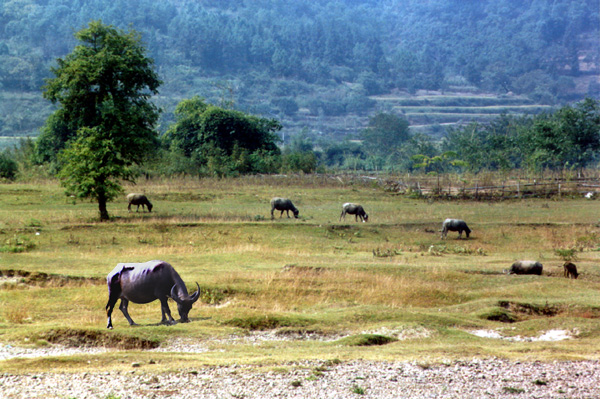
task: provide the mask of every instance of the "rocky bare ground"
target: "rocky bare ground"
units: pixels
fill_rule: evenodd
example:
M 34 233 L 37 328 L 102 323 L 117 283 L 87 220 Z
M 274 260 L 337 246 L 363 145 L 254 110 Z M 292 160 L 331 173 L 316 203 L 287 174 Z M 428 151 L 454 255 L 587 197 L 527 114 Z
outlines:
M 241 365 L 214 367 L 191 364 L 189 368 L 175 373 L 156 373 L 151 363 L 131 363 L 131 371 L 60 373 L 32 373 L 0 374 L 0 398 L 63 398 L 76 399 L 91 398 L 110 399 L 165 398 L 248 398 L 456 398 L 600 398 L 600 361 L 560 362 L 514 362 L 498 359 L 473 359 L 466 361 L 452 361 L 436 364 L 414 362 L 330 361 L 325 362 L 309 361 L 282 365 L 273 372 L 255 366 Z M 91 345 L 51 345 L 27 348 L 0 344 L 0 362 L 16 358 L 57 357 L 79 354 L 84 355 L 119 350 Z M 226 344 L 258 345 L 266 341 L 294 339 L 324 340 L 340 338 L 307 335 L 297 336 L 282 335 L 270 332 L 228 337 Z M 199 353 L 208 352 L 209 348 L 201 342 L 177 338 L 149 351 Z M 536 339 L 547 340 L 572 339 L 566 331 L 552 334 L 548 333 Z M 475 334 L 496 337 L 497 331 L 476 331 Z M 412 332 L 409 337 L 427 335 L 427 330 Z M 403 338 L 397 332 L 385 330 L 384 333 Z
M 538 362 L 513 362 L 497 359 L 483 360 L 459 361 L 435 365 L 420 365 L 416 363 L 355 361 L 332 364 L 305 362 L 285 365 L 282 370 L 265 372 L 252 366 L 198 367 L 176 373 L 157 374 L 144 370 L 145 365 L 134 366 L 130 372 L 83 373 L 67 374 L 41 373 L 18 375 L 0 374 L 0 397 L 5 398 L 174 398 L 337 398 L 583 398 L 600 398 L 600 362 L 594 361 L 542 363 Z
M 411 362 L 333 361 L 323 362 L 311 361 L 286 364 L 271 372 L 255 366 L 240 365 L 212 367 L 191 364 L 190 368 L 174 373 L 157 373 L 152 370 L 152 364 L 133 363 L 129 372 L 34 373 L 0 374 L 0 398 L 67 398 L 72 399 L 95 398 L 105 399 L 170 398 L 176 399 L 207 398 L 337 398 L 549 398 L 600 398 L 600 361 L 560 362 L 514 362 L 498 359 L 474 359 L 467 361 L 454 361 L 438 364 Z M 96 353 L 115 349 L 91 347 L 72 348 L 55 345 L 42 348 L 23 348 L 3 344 L 0 348 L 0 361 L 9 359 Z M 200 353 L 209 350 L 205 346 L 177 340 L 151 351 L 167 351 Z

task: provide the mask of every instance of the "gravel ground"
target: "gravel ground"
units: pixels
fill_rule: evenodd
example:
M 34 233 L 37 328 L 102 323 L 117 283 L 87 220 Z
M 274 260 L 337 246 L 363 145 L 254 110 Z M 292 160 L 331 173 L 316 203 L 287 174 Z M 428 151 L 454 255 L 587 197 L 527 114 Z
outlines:
M 71 399 L 98 398 L 104 399 L 171 398 L 175 399 L 208 398 L 336 398 L 526 398 L 600 398 L 600 362 L 592 361 L 544 363 L 540 362 L 512 362 L 498 359 L 474 360 L 433 365 L 410 362 L 384 362 L 354 361 L 335 364 L 319 362 L 303 362 L 284 365 L 277 371 L 265 371 L 254 366 L 234 366 L 194 368 L 176 373 L 152 373 L 150 364 L 132 364 L 132 370 L 127 372 L 43 373 L 27 373 L 22 375 L 0 374 L 0 398 L 67 398 Z M 34 351 L 5 346 L 0 349 L 0 359 L 35 356 Z M 59 348 L 46 348 L 46 355 L 58 355 Z M 74 349 L 66 348 L 64 354 L 72 354 Z M 93 349 L 79 350 L 92 353 Z M 37 349 L 37 356 L 44 355 Z M 204 350 L 200 346 L 193 351 Z

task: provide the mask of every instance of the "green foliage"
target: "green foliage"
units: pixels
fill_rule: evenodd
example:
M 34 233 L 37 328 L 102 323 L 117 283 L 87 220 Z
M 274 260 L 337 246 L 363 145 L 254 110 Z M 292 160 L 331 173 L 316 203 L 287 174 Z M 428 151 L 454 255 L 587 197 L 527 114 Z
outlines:
M 49 119 L 38 149 L 40 158 L 47 161 L 58 155 L 59 175 L 68 191 L 78 197 L 94 199 L 98 201 L 101 220 L 108 219 L 106 204 L 121 191 L 120 180 L 133 180 L 132 165 L 143 161 L 156 144 L 156 134 L 152 128 L 158 117 L 158 110 L 149 100 L 161 83 L 153 69 L 153 61 L 145 56 L 145 50 L 137 33 L 132 31 L 126 33 L 95 20 L 75 35 L 80 44 L 63 59 L 57 59 L 58 67 L 51 68 L 55 78 L 48 79 L 42 95 L 60 106 Z
M 59 161 L 63 164 L 58 175 L 67 191 L 81 198 L 93 198 L 98 200 L 102 219 L 107 219 L 106 202 L 110 201 L 122 192 L 120 179 L 133 180 L 132 169 L 127 167 L 120 156 L 118 148 L 112 140 L 103 137 L 98 128 L 84 128 L 80 129 L 76 139 L 69 142 L 67 148 L 60 153 Z
M 509 0 L 449 3 L 406 0 L 401 7 L 393 7 L 381 2 L 344 2 L 341 8 L 330 2 L 299 1 L 293 2 L 270 1 L 213 3 L 172 0 L 163 1 L 139 0 L 133 5 L 124 0 L 64 0 L 58 1 L 8 0 L 2 6 L 0 41 L 0 92 L 4 101 L 0 105 L 0 129 L 8 135 L 32 135 L 52 111 L 39 99 L 25 98 L 22 93 L 37 93 L 55 59 L 68 53 L 73 45 L 72 30 L 98 18 L 122 29 L 132 27 L 143 34 L 145 43 L 167 83 L 161 91 L 166 111 L 163 122 L 168 122 L 176 100 L 200 93 L 212 103 L 222 105 L 222 80 L 231 81 L 227 104 L 235 102 L 239 109 L 301 121 L 303 116 L 298 110 L 309 94 L 315 98 L 310 109 L 314 115 L 364 115 L 374 107 L 374 101 L 366 96 L 401 91 L 413 93 L 421 89 L 443 90 L 457 86 L 520 94 L 548 104 L 575 100 L 586 94 L 597 96 L 597 83 L 586 79 L 582 64 L 594 65 L 598 40 L 598 0 L 576 1 L 558 0 L 549 5 L 544 2 L 513 2 Z M 291 89 L 283 92 L 271 87 L 274 80 L 286 82 Z
M 23 236 L 18 235 L 14 235 L 14 236 L 4 241 L 4 245 L 0 246 L 0 252 L 5 253 L 20 253 L 28 251 L 35 248 L 35 244 L 28 238 Z
M 273 172 L 278 164 L 279 149 L 276 144 L 278 140 L 277 131 L 281 129 L 280 123 L 273 119 L 267 119 L 245 114 L 239 111 L 229 110 L 209 104 L 197 96 L 180 102 L 175 111 L 176 121 L 168 130 L 162 140 L 174 151 L 179 152 L 193 161 L 203 174 L 221 176 L 229 176 L 237 174 Z
M 189 2 L 140 0 L 135 7 L 124 1 L 65 0 L 61 2 L 8 1 L 2 11 L 0 41 L 0 130 L 9 135 L 35 135 L 45 119 L 34 160 L 53 173 L 60 168 L 56 157 L 82 125 L 95 127 L 97 118 L 116 108 L 122 113 L 121 102 L 101 100 L 102 90 L 82 90 L 87 81 L 79 72 L 93 65 L 73 62 L 75 57 L 93 54 L 95 45 L 105 39 L 82 32 L 74 39 L 88 43 L 65 58 L 74 42 L 71 38 L 72 27 L 83 26 L 98 17 L 120 28 L 134 27 L 140 32 L 167 83 L 158 99 L 166 111 L 161 122 L 161 133 L 168 130 L 176 101 L 200 93 L 208 99 L 204 105 L 219 104 L 226 109 L 205 110 L 216 123 L 208 129 L 217 133 L 219 140 L 210 135 L 177 147 L 193 162 L 179 162 L 172 169 L 166 161 L 160 169 L 197 174 L 230 175 L 280 170 L 282 163 L 270 148 L 266 162 L 240 137 L 219 141 L 237 118 L 230 107 L 261 115 L 278 115 L 291 130 L 306 124 L 306 111 L 313 116 L 308 123 L 323 126 L 322 135 L 341 135 L 364 126 L 362 118 L 375 108 L 390 111 L 389 102 L 369 96 L 385 93 L 415 92 L 421 89 L 485 89 L 503 93 L 511 91 L 523 97 L 506 96 L 516 104 L 531 98 L 550 104 L 574 100 L 585 91 L 597 97 L 597 82 L 582 89 L 586 72 L 580 70 L 580 61 L 592 64 L 598 35 L 597 0 L 577 2 L 558 0 L 551 8 L 542 2 L 515 4 L 507 0 L 453 4 L 409 0 L 401 9 L 378 4 L 347 3 L 342 7 L 305 0 L 293 3 L 250 2 L 210 4 Z M 540 122 L 531 131 L 516 118 L 503 118 L 513 126 L 471 127 L 472 141 L 466 133 L 454 149 L 472 172 L 486 169 L 583 167 L 599 160 L 593 123 L 586 127 L 577 123 L 585 111 L 574 106 L 555 119 Z M 419 153 L 431 157 L 440 154 L 415 149 L 406 135 L 379 131 L 371 122 L 362 149 L 339 158 L 339 152 L 322 158 L 324 166 L 395 171 L 412 169 L 411 157 Z M 37 91 L 49 74 L 71 64 L 72 84 L 80 89 L 76 102 L 100 101 L 102 113 L 90 113 L 68 101 L 48 119 L 52 107 L 37 97 Z M 95 78 L 111 87 L 111 67 L 128 59 L 141 66 L 145 54 L 122 52 L 126 57 L 101 51 L 105 68 Z M 449 118 L 450 109 L 410 118 L 412 124 L 427 125 L 449 121 L 461 123 L 474 117 L 460 109 Z M 425 96 L 424 105 L 494 104 L 495 98 L 433 99 Z M 131 123 L 136 116 L 154 126 L 156 109 L 141 106 L 127 116 L 127 123 L 137 130 L 142 124 Z M 194 153 L 206 138 L 225 151 L 225 155 Z M 63 91 L 51 89 L 58 76 L 47 82 L 45 98 L 62 104 Z M 140 70 L 129 67 L 120 76 L 133 86 L 143 82 L 131 75 Z M 143 101 L 156 92 L 157 85 L 147 85 L 138 93 Z M 239 152 L 231 159 L 235 142 L 249 153 Z M 123 35 L 139 43 L 140 35 L 130 32 Z M 450 132 L 458 141 L 462 131 Z M 60 61 L 53 69 L 49 68 L 58 56 Z M 476 116 L 486 122 L 494 116 Z M 146 140 L 140 129 L 134 136 Z M 112 137 L 123 137 L 114 130 Z M 113 126 L 102 126 L 108 132 Z
M 427 173 L 431 173 L 438 174 L 449 171 L 453 168 L 462 168 L 468 165 L 464 161 L 456 159 L 457 153 L 452 151 L 448 151 L 432 157 L 421 154 L 414 155 L 412 159 L 414 163 L 413 168 L 422 169 Z
M 281 162 L 281 172 L 296 172 L 313 173 L 317 170 L 318 164 L 317 156 L 313 150 L 313 146 L 312 141 L 303 134 L 295 135 L 291 143 L 285 148 Z
M 388 155 L 397 149 L 410 138 L 409 131 L 409 122 L 397 115 L 390 113 L 379 113 L 369 118 L 368 127 L 362 133 L 362 137 L 365 150 L 368 154 L 384 156 Z
M 565 106 L 551 114 L 543 114 L 533 117 L 510 117 L 505 115 L 487 125 L 472 124 L 462 128 L 451 130 L 443 143 L 442 148 L 456 152 L 459 158 L 465 161 L 467 167 L 472 171 L 487 170 L 507 170 L 525 166 L 531 170 L 538 171 L 546 168 L 557 169 L 572 167 L 582 168 L 598 161 L 597 153 L 600 148 L 600 101 L 588 98 L 572 106 Z
M 568 261 L 577 260 L 577 250 L 574 248 L 555 248 L 554 250 L 555 254 L 559 257 L 564 261 Z
M 361 387 L 358 385 L 354 385 L 352 388 L 352 393 L 359 395 L 365 395 L 366 393 L 365 389 Z
M 334 168 L 342 168 L 349 164 L 349 160 L 355 160 L 358 162 L 365 157 L 360 144 L 355 142 L 350 142 L 346 141 L 341 143 L 337 142 L 326 143 L 323 153 L 323 161 L 327 167 Z
M 16 176 L 18 168 L 17 162 L 16 162 L 8 151 L 4 151 L 0 153 L 0 178 L 10 180 L 14 180 Z

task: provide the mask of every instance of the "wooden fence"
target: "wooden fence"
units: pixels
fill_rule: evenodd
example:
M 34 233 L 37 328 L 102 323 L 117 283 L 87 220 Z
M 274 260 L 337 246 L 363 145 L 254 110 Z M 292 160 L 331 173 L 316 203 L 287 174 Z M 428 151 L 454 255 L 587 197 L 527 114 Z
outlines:
M 474 199 L 501 199 L 534 197 L 541 198 L 548 198 L 570 196 L 586 197 L 591 198 L 600 195 L 600 180 L 580 180 L 528 181 L 512 180 L 492 185 L 475 182 L 470 184 L 453 181 L 434 181 L 430 180 L 388 180 L 383 183 L 387 190 L 405 194 L 411 194 L 424 197 L 440 197 Z

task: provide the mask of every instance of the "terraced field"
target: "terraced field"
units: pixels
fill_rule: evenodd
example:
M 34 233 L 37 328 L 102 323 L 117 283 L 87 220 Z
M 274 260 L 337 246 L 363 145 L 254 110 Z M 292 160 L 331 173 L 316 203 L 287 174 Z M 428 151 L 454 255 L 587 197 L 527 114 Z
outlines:
M 407 94 L 375 96 L 371 98 L 378 102 L 381 108 L 390 110 L 404 116 L 409 122 L 412 129 L 431 133 L 437 131 L 436 126 L 448 126 L 464 124 L 472 122 L 489 122 L 503 114 L 516 115 L 532 115 L 547 111 L 552 111 L 552 107 L 548 105 L 537 104 L 525 97 L 513 95 L 498 96 L 489 94 L 466 93 L 458 91 L 439 92 L 433 91 L 420 91 L 413 95 Z

